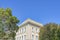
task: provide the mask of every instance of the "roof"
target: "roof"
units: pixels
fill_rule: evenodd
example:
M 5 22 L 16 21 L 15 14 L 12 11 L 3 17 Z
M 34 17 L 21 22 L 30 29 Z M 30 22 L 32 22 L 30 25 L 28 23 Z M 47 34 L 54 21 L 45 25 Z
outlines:
M 42 24 L 35 21 L 29 18 L 26 20 L 21 24 L 19 25 L 21 26 L 25 24 L 29 23 L 40 26 L 44 26 Z

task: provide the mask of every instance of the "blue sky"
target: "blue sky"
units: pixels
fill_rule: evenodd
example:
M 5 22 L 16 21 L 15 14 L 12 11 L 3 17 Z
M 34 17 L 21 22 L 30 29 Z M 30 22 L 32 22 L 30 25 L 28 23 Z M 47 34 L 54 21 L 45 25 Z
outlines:
M 30 18 L 40 23 L 45 24 L 51 22 L 57 23 L 60 24 L 60 0 L 0 0 L 0 8 L 11 8 L 12 10 L 12 14 L 17 17 L 20 21 L 20 23 L 21 23 L 28 18 Z

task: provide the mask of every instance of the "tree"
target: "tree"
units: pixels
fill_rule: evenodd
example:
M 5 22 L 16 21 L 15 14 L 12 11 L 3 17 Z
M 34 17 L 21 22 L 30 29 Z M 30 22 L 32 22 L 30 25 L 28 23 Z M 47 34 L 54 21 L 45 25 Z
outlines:
M 57 34 L 58 40 L 60 40 L 60 25 L 58 25 Z
M 10 40 L 15 40 L 15 36 L 16 34 L 15 33 L 18 29 L 18 25 L 17 25 L 19 21 L 16 17 L 12 15 L 12 12 L 10 8 L 5 8 L 7 9 L 0 8 L 0 36 L 1 34 L 0 38 L 2 38 L 4 40 L 9 40 L 10 37 L 12 39 Z
M 44 27 L 40 28 L 39 39 L 40 40 L 58 40 L 60 37 L 60 26 L 59 28 L 58 24 L 53 23 L 49 23 L 49 24 L 44 25 Z M 58 37 L 58 35 L 59 35 L 59 36 Z

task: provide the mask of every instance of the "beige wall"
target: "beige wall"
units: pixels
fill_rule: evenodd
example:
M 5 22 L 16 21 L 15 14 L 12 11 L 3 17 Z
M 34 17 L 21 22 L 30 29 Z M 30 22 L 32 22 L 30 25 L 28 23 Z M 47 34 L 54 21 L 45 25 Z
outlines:
M 34 35 L 34 40 L 36 40 L 36 36 L 40 36 L 38 35 L 40 27 L 33 25 L 30 24 L 29 27 L 30 25 L 30 31 L 31 35 L 30 33 L 30 39 L 32 39 L 32 35 Z M 36 27 L 38 30 L 38 32 L 36 32 Z M 32 29 L 33 26 L 33 31 Z
M 36 27 L 39 31 L 40 27 L 30 24 L 27 24 L 19 28 L 18 32 L 16 33 L 16 37 L 18 37 L 26 35 L 26 39 L 28 40 L 32 40 L 32 35 L 34 35 L 34 40 L 37 40 L 35 39 L 37 35 L 38 36 L 39 36 L 38 33 L 40 32 L 36 32 Z M 22 33 L 20 33 L 20 29 L 24 28 L 22 27 L 26 28 L 26 32 Z M 32 32 L 32 26 L 34 30 L 33 31 L 35 32 Z

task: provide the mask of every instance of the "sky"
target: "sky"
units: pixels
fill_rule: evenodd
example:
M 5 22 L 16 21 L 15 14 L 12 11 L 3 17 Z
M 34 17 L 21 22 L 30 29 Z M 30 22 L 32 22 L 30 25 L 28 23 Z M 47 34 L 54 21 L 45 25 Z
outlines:
M 60 0 L 0 0 L 0 8 L 5 8 L 3 9 L 10 8 L 11 8 L 13 16 L 16 16 L 20 21 L 20 23 L 19 24 L 23 22 L 24 21 L 29 18 L 43 24 L 46 24 L 51 22 L 55 23 L 60 24 Z

